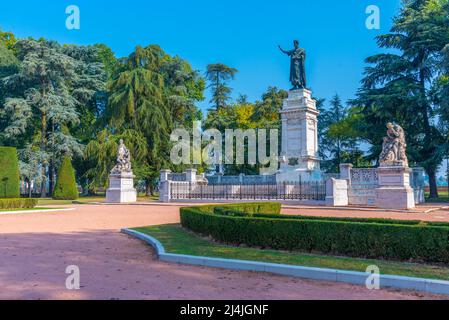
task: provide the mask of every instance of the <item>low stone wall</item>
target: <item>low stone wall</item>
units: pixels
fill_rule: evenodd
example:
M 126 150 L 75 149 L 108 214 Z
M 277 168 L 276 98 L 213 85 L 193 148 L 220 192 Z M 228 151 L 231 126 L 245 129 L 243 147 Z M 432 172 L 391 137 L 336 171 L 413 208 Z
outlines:
M 327 180 L 308 182 L 276 182 L 276 176 L 220 176 L 205 178 L 201 175 L 197 175 L 195 169 L 190 169 L 181 174 L 174 174 L 166 170 L 161 171 L 160 200 L 164 202 L 169 202 L 173 200 L 219 200 L 228 201 L 251 200 L 294 200 L 301 201 L 308 200 L 321 201 L 329 206 L 344 206 L 348 205 L 371 206 L 377 205 L 379 184 L 379 168 L 360 168 L 354 169 L 351 164 L 341 164 L 340 169 L 341 173 L 337 175 L 323 175 Z M 406 179 L 410 179 L 410 185 L 406 183 L 409 189 L 413 187 L 413 200 L 416 204 L 424 202 L 424 172 L 422 168 L 413 168 Z
M 377 196 L 376 191 L 379 185 L 378 168 L 353 168 L 351 164 L 340 164 L 340 170 L 341 172 L 340 177 L 348 182 L 348 201 L 350 205 L 355 205 L 370 206 L 375 205 Z M 415 203 L 417 204 L 425 202 L 424 193 L 425 188 L 424 173 L 423 168 L 411 168 L 412 172 L 410 175 L 410 185 L 413 189 L 414 193 Z

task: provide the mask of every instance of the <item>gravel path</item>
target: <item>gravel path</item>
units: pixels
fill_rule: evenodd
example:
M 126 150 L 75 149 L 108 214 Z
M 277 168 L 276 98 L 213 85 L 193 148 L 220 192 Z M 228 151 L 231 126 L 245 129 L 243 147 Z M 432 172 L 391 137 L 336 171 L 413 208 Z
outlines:
M 193 299 L 197 300 L 216 299 L 403 299 L 442 298 L 415 292 L 386 290 L 370 291 L 362 287 L 321 281 L 312 281 L 252 272 L 234 271 L 164 263 L 157 260 L 152 249 L 143 243 L 119 232 L 120 228 L 179 222 L 179 208 L 175 206 L 153 206 L 138 205 L 128 206 L 78 205 L 74 211 L 55 213 L 34 213 L 0 216 L 0 299 Z M 74 291 L 65 289 L 66 274 L 65 270 L 68 265 L 78 265 L 81 272 L 81 290 Z

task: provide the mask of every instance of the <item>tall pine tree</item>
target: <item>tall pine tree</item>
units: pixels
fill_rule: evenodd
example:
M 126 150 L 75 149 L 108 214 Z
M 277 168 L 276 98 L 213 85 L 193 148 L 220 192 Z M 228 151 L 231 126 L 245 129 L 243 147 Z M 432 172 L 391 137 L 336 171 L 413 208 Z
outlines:
M 377 37 L 377 43 L 382 48 L 389 49 L 388 53 L 384 53 L 372 56 L 365 60 L 371 65 L 366 68 L 364 78 L 356 100 L 352 102 L 358 109 L 363 120 L 360 129 L 360 137 L 371 144 L 370 154 L 372 159 L 376 159 L 379 154 L 387 122 L 396 122 L 404 128 L 408 141 L 408 155 L 411 164 L 419 165 L 424 167 L 429 177 L 431 197 L 438 197 L 436 173 L 444 155 L 440 150 L 440 146 L 443 142 L 443 137 L 436 125 L 437 120 L 434 116 L 441 105 L 435 104 L 433 88 L 440 72 L 438 61 L 441 57 L 445 45 L 449 43 L 449 7 L 448 0 L 403 0 L 403 5 L 399 14 L 394 20 L 390 33 Z

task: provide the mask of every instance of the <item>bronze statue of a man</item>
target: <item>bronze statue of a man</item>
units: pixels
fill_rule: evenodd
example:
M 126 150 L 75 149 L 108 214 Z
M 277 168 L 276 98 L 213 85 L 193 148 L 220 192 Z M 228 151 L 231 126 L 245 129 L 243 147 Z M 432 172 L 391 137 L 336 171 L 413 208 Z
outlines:
M 290 90 L 305 89 L 307 85 L 306 81 L 305 62 L 306 58 L 306 54 L 305 49 L 299 48 L 299 44 L 298 40 L 294 40 L 294 49 L 288 51 L 284 50 L 279 45 L 279 48 L 282 52 L 291 57 L 290 77 L 290 81 L 294 87 Z

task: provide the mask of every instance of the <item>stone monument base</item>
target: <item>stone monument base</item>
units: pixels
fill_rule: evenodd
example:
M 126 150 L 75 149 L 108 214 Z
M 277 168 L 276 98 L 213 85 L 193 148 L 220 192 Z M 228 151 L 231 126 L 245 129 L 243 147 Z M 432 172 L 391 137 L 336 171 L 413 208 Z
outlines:
M 321 181 L 322 177 L 322 172 L 319 170 L 312 170 L 300 168 L 281 166 L 281 168 L 276 174 L 276 179 L 277 183 L 290 182 L 296 182 L 301 181 L 306 182 L 317 181 Z
M 411 169 L 404 167 L 396 167 L 379 167 L 378 172 L 379 186 L 376 190 L 376 206 L 380 208 L 389 209 L 411 209 L 415 208 L 414 192 L 410 185 L 410 175 Z
M 129 173 L 130 174 L 116 174 L 118 175 L 111 174 L 109 177 L 109 187 L 106 192 L 106 203 L 133 203 L 137 201 L 137 192 L 134 187 L 133 174 Z

